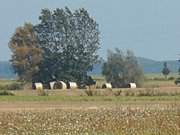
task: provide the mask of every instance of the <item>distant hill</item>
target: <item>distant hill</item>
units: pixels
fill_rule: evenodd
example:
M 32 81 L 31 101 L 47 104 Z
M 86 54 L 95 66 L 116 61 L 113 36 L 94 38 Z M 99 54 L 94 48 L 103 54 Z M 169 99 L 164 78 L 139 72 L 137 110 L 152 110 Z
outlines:
M 144 71 L 144 73 L 161 73 L 163 66 L 164 61 L 157 61 L 145 58 L 139 57 L 138 58 L 137 57 L 138 61 L 138 62 L 143 69 Z M 11 66 L 9 62 L 6 61 L 4 62 L 1 61 L 0 64 L 0 78 L 7 79 L 11 79 L 16 77 L 16 75 L 15 75 Z M 173 60 L 171 61 L 166 61 L 170 70 L 172 71 L 170 72 L 177 72 L 180 65 L 178 61 Z M 101 72 L 102 63 L 101 63 L 94 65 L 94 66 L 93 70 L 88 74 L 94 75 L 98 75 L 102 73 Z
M 145 58 L 139 57 L 137 58 L 139 63 L 143 69 L 145 73 L 161 73 L 163 66 L 164 62 L 167 62 L 169 68 L 171 72 L 175 73 L 176 71 L 177 73 L 180 65 L 178 61 L 177 60 L 163 61 L 157 61 Z
M 10 62 L 4 61 L 0 61 L 0 78 L 3 79 L 11 79 L 15 78 L 16 75 L 14 73 L 12 68 L 10 64 Z
M 138 62 L 144 71 L 144 73 L 161 73 L 163 66 L 163 64 L 165 61 L 157 61 L 145 58 L 139 57 L 137 58 Z M 174 73 L 179 71 L 178 70 L 178 69 L 180 65 L 179 62 L 174 60 L 175 61 L 171 60 L 173 61 L 166 61 L 170 70 L 170 71 Z M 89 74 L 97 74 L 95 75 L 101 74 L 101 70 L 102 64 L 96 64 L 94 67 L 93 71 Z

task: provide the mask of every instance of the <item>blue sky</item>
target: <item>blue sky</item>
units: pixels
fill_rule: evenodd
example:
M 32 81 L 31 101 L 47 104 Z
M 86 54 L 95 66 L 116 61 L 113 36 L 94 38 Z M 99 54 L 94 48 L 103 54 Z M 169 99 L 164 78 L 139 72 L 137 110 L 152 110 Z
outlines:
M 34 24 L 38 23 L 38 17 L 42 8 L 51 8 L 49 9 L 62 8 L 66 6 L 72 9 L 83 8 L 87 9 L 91 15 L 98 23 L 100 27 L 101 37 L 101 48 L 98 53 L 103 57 L 107 57 L 106 56 L 107 49 L 112 49 L 116 47 L 124 50 L 129 49 L 133 51 L 138 56 L 149 58 L 156 60 L 172 60 L 178 59 L 180 52 L 180 7 L 179 9 L 180 1 L 178 0 L 112 0 L 108 1 L 102 0 L 1 0 L 0 9 L 0 61 L 10 60 L 11 54 L 8 45 L 10 38 L 17 27 L 22 25 L 26 22 L 31 22 Z

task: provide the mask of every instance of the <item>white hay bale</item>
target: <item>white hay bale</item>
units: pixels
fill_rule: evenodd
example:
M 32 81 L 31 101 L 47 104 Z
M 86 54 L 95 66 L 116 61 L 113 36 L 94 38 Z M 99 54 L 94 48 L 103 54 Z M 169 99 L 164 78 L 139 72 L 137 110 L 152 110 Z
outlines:
M 36 89 L 42 90 L 43 88 L 43 84 L 39 82 L 38 83 L 34 83 L 33 85 L 33 89 L 38 90 Z
M 61 84 L 61 89 L 67 89 L 67 86 L 65 82 L 61 81 L 59 81 Z
M 104 88 L 108 89 L 112 89 L 112 87 L 111 83 L 106 83 L 102 85 L 103 90 Z
M 128 84 L 129 88 L 133 89 L 137 88 L 136 83 L 130 83 Z
M 75 82 L 68 82 L 67 87 L 70 89 L 77 89 L 78 87 L 77 83 Z
M 50 89 L 54 89 L 54 84 L 55 86 L 56 81 L 51 82 L 49 83 L 50 85 Z
M 67 89 L 67 86 L 65 82 L 61 81 L 57 81 L 57 83 L 55 80 L 54 82 L 50 82 L 50 88 L 53 89 Z

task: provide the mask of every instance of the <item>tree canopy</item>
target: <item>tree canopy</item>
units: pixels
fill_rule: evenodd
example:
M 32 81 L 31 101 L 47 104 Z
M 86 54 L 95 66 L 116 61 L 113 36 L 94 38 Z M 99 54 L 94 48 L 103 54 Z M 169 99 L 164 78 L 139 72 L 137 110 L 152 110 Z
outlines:
M 18 27 L 12 37 L 9 43 L 9 46 L 12 52 L 11 62 L 14 70 L 18 75 L 20 80 L 25 81 L 32 81 L 36 73 L 38 73 L 40 69 L 39 70 L 39 66 L 42 60 L 42 51 L 37 45 L 37 40 L 35 35 L 34 32 L 32 24 L 28 23 L 27 23 L 22 27 Z
M 164 66 L 162 70 L 162 74 L 165 76 L 166 80 L 168 75 L 169 75 L 170 71 L 167 65 L 167 62 L 164 62 Z
M 115 49 L 115 51 L 111 51 L 111 50 L 108 51 L 108 55 L 107 62 L 104 63 L 102 73 L 106 78 L 107 81 L 113 84 L 112 85 L 112 86 L 117 88 L 120 87 L 124 87 L 129 83 L 135 83 L 139 86 L 140 86 L 143 80 L 143 72 L 138 63 L 135 56 L 134 55 L 131 51 L 126 51 L 128 52 L 124 53 L 120 50 L 119 49 Z
M 48 82 L 52 80 L 75 81 L 81 85 L 85 83 L 89 80 L 89 76 L 87 74 L 88 71 L 92 70 L 93 66 L 96 62 L 98 58 L 97 51 L 100 47 L 99 38 L 99 32 L 98 25 L 96 22 L 89 14 L 85 9 L 78 9 L 73 12 L 67 7 L 64 9 L 60 9 L 58 8 L 52 11 L 48 9 L 43 9 L 39 17 L 40 23 L 31 27 L 31 35 L 33 35 L 33 38 L 26 34 L 21 34 L 26 38 L 32 38 L 31 42 L 24 40 L 20 43 L 26 44 L 32 48 L 38 49 L 40 54 L 39 59 L 40 65 L 38 65 L 38 69 L 36 74 L 32 74 L 34 80 L 32 81 L 37 81 Z M 12 60 L 13 65 L 17 59 L 13 58 L 17 55 L 22 54 L 22 49 L 21 45 L 16 46 L 16 50 L 21 49 L 19 53 L 14 51 L 13 45 L 9 45 L 13 53 Z M 15 69 L 18 73 L 18 75 L 25 75 L 24 73 L 31 71 L 28 67 L 15 66 Z M 16 40 L 17 35 L 12 37 L 10 44 L 18 44 L 19 41 Z M 26 51 L 24 56 L 20 58 L 21 61 L 25 61 L 24 57 L 28 57 L 31 51 Z M 21 69 L 22 67 L 24 71 L 20 74 Z M 34 59 L 31 59 L 30 62 L 34 62 Z

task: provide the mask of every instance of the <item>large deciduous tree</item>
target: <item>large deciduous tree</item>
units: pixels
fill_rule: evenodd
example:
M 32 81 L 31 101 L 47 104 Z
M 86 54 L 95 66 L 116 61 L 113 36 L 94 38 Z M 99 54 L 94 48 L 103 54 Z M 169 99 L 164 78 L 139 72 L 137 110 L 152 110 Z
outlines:
M 9 46 L 12 52 L 11 62 L 14 70 L 18 75 L 20 80 L 23 81 L 33 81 L 35 74 L 39 72 L 39 64 L 41 63 L 42 57 L 42 52 L 40 48 L 38 48 L 37 44 L 37 40 L 35 35 L 34 32 L 32 24 L 28 23 L 27 23 L 22 27 L 18 27 L 12 37 L 9 43 Z
M 39 18 L 41 23 L 34 27 L 38 42 L 39 47 L 43 50 L 43 61 L 39 73 L 39 77 L 44 79 L 44 81 L 49 81 L 53 79 L 68 81 L 75 81 L 79 84 L 84 84 L 88 80 L 87 72 L 92 70 L 93 65 L 97 60 L 98 56 L 97 51 L 99 47 L 99 34 L 98 25 L 93 18 L 91 18 L 88 12 L 84 9 L 80 9 L 73 12 L 66 7 L 65 9 L 58 9 L 51 11 L 48 9 L 43 9 Z
M 131 51 L 126 51 L 128 52 L 124 54 L 121 50 L 117 49 L 115 49 L 115 52 L 110 50 L 108 51 L 108 55 L 107 62 L 105 62 L 102 68 L 102 73 L 106 78 L 107 81 L 113 84 L 111 85 L 116 88 L 123 87 L 127 86 L 128 83 L 135 83 L 139 86 L 142 84 L 143 80 L 143 72 L 138 63 L 135 56 L 134 55 Z

